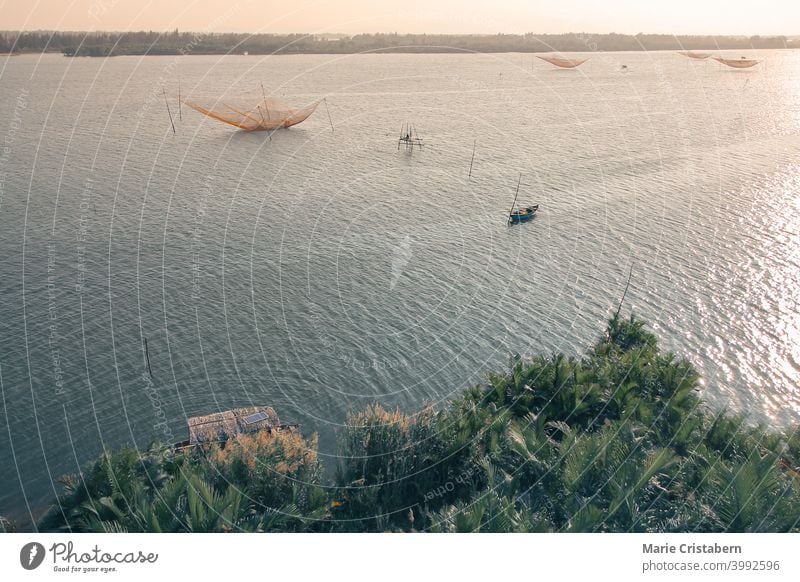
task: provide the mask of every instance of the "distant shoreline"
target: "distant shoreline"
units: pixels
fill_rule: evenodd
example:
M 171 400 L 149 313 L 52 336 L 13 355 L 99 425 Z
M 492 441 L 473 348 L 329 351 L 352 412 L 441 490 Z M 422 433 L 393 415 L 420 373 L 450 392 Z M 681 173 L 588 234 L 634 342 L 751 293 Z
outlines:
M 186 54 L 176 53 L 133 53 L 102 55 L 94 55 L 78 54 L 66 55 L 56 51 L 34 52 L 0 53 L 0 57 L 34 56 L 43 54 L 61 56 L 72 58 L 105 58 L 128 57 L 155 57 L 178 56 L 192 57 L 215 56 L 248 57 L 281 56 L 320 56 L 329 55 L 333 56 L 378 55 L 461 55 L 465 56 L 476 55 L 497 55 L 508 54 L 531 55 L 543 55 L 556 53 L 565 55 L 593 53 L 589 51 L 516 51 L 512 50 L 504 51 L 469 51 L 465 50 L 435 51 L 370 50 L 350 53 L 316 52 L 292 53 L 283 52 L 273 53 L 259 53 L 221 52 L 217 53 L 211 52 L 203 53 L 199 52 Z M 637 51 L 633 50 L 598 50 L 592 54 L 642 53 L 666 53 L 677 52 L 671 49 L 645 49 Z M 800 46 L 788 48 L 756 49 L 692 49 L 714 54 L 739 50 L 744 51 L 779 50 L 784 51 L 800 50 Z
M 259 34 L 180 32 L 176 30 L 171 32 L 88 33 L 84 32 L 0 32 L 0 54 L 59 53 L 69 56 L 144 56 L 225 55 L 232 54 L 257 56 L 303 54 L 384 54 L 547 53 L 555 52 L 584 53 L 634 51 L 694 50 L 711 51 L 800 48 L 800 39 L 786 36 L 704 36 L 641 34 L 636 35 L 575 33 L 563 34 L 486 35 L 364 34 L 357 35 Z

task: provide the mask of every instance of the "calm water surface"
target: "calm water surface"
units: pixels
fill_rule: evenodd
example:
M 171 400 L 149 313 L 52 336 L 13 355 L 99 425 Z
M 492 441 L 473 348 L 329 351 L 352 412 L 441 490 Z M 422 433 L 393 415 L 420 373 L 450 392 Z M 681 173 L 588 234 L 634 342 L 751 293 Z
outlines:
M 759 51 L 765 63 L 748 71 L 727 70 L 712 62 L 691 62 L 672 53 L 598 53 L 577 71 L 555 70 L 529 55 L 399 55 L 70 59 L 54 55 L 0 59 L 0 350 L 0 512 L 23 521 L 38 514 L 58 489 L 57 477 L 76 470 L 105 447 L 184 439 L 186 417 L 253 403 L 274 405 L 283 419 L 320 433 L 322 454 L 335 459 L 334 434 L 348 411 L 376 402 L 410 411 L 424 402 L 442 402 L 506 363 L 509 352 L 581 351 L 598 337 L 634 266 L 626 307 L 647 318 L 666 346 L 688 357 L 703 373 L 703 392 L 711 406 L 735 409 L 773 427 L 800 421 L 800 53 Z M 272 135 L 241 133 L 177 106 L 177 79 L 185 96 L 235 98 L 243 93 L 258 94 L 261 80 L 271 93 L 300 106 L 326 95 L 334 132 L 324 106 L 298 127 Z M 520 201 L 542 204 L 533 223 L 508 229 L 504 221 L 520 171 L 523 175 Z M 422 150 L 396 150 L 401 123 L 412 121 L 426 144 Z M 168 93 L 178 133 L 170 129 L 161 87 Z M 144 338 L 148 342 L 154 382 L 145 378 Z M 467 177 L 474 139 L 477 143 L 472 179 Z

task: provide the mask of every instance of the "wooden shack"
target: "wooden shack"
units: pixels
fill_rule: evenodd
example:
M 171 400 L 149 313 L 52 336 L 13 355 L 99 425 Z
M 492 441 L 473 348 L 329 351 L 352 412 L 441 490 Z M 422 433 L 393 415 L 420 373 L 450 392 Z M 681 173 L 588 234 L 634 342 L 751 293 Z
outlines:
M 254 407 L 239 408 L 207 415 L 188 418 L 189 439 L 176 446 L 193 446 L 206 443 L 223 442 L 239 434 L 250 434 L 265 430 L 269 431 L 279 429 L 284 427 L 274 409 L 268 406 L 252 406 Z

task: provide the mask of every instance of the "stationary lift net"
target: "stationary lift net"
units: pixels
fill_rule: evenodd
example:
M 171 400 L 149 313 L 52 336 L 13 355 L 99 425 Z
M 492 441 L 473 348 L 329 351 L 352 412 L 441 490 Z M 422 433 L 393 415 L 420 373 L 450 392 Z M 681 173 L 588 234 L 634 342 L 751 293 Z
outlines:
M 714 60 L 718 61 L 718 62 L 733 68 L 749 68 L 754 66 L 760 63 L 760 61 L 755 59 L 747 59 L 743 57 L 740 59 L 729 59 L 717 57 L 714 57 Z
M 574 68 L 586 62 L 587 58 L 579 59 L 569 59 L 553 55 L 535 55 L 539 58 L 558 67 L 563 68 Z
M 247 131 L 273 130 L 293 126 L 307 119 L 316 109 L 320 101 L 315 102 L 303 108 L 292 108 L 281 100 L 270 97 L 264 97 L 255 102 L 251 100 L 222 98 L 211 103 L 199 103 L 188 100 L 183 101 L 186 105 L 211 118 Z

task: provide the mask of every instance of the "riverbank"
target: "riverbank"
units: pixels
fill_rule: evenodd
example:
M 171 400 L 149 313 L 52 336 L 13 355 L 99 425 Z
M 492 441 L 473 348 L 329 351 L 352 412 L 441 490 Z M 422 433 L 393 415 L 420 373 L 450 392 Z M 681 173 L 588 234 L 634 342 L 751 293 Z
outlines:
M 64 478 L 64 493 L 38 525 L 40 531 L 248 531 L 621 532 L 779 532 L 800 531 L 800 435 L 796 427 L 784 431 L 750 425 L 746 419 L 706 408 L 698 393 L 699 376 L 689 361 L 662 351 L 642 320 L 612 318 L 601 338 L 578 359 L 558 354 L 530 358 L 512 357 L 506 370 L 492 375 L 439 410 L 428 406 L 411 415 L 374 406 L 349 416 L 339 436 L 339 465 L 334 478 L 326 477 L 317 456 L 317 439 L 291 430 L 245 435 L 227 443 L 180 453 L 157 444 L 144 453 L 129 449 L 103 455 L 79 476 Z

